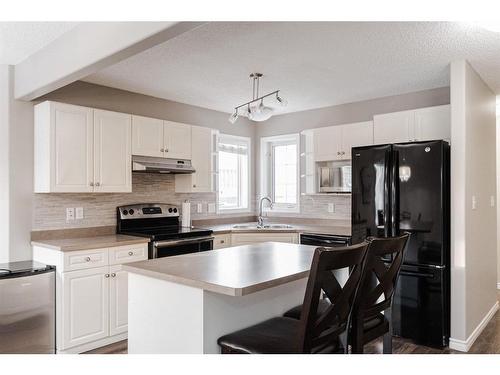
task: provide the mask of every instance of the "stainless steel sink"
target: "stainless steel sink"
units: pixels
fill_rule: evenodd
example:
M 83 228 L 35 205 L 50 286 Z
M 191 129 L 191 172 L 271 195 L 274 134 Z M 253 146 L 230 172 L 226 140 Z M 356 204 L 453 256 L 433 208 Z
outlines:
M 293 226 L 286 224 L 267 224 L 263 226 L 259 226 L 255 224 L 237 224 L 232 226 L 233 229 L 257 229 L 255 230 L 264 229 L 288 229 L 293 228 Z

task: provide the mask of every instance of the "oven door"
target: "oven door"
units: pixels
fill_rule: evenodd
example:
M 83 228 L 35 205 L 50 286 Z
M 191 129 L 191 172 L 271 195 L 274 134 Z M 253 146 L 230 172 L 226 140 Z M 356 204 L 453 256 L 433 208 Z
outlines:
M 195 238 L 190 238 L 177 240 L 159 241 L 153 242 L 152 250 L 150 254 L 149 253 L 149 258 L 157 258 L 173 256 L 199 252 L 211 250 L 213 249 L 213 241 L 214 237 L 199 237 Z

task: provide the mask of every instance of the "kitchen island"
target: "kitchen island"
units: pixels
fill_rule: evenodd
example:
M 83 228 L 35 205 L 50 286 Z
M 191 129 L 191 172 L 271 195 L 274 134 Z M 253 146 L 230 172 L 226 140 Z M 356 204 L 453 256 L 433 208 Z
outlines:
M 315 246 L 269 242 L 144 261 L 125 265 L 124 269 L 129 272 L 128 353 L 220 353 L 217 340 L 220 336 L 282 314 L 303 301 L 306 284 Z

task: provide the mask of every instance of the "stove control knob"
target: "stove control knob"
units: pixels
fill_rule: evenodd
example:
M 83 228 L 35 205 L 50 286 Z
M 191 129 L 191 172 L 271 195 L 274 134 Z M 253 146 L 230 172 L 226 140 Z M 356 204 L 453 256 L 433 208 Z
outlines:
M 127 210 L 123 210 L 122 213 L 124 216 L 128 215 L 128 211 Z
M 169 208 L 168 211 L 170 213 L 172 213 L 173 209 L 171 208 Z
M 134 210 L 132 209 L 130 209 L 129 212 L 130 215 L 133 215 L 134 214 Z
M 174 208 L 173 211 L 175 213 L 177 213 L 177 208 Z

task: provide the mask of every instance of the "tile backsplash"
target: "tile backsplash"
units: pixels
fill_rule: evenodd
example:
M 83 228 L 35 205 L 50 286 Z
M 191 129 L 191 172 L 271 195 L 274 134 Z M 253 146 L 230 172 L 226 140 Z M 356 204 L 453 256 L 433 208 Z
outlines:
M 174 192 L 175 179 L 173 175 L 133 173 L 132 182 L 132 193 L 64 193 L 34 194 L 33 230 L 64 229 L 116 225 L 116 206 L 147 202 L 159 202 L 179 205 L 186 200 L 191 201 L 191 216 L 193 220 L 200 219 L 210 219 L 220 217 L 220 215 L 208 213 L 208 203 L 216 203 L 216 193 L 199 193 L 191 194 Z M 350 220 L 350 196 L 340 196 L 309 195 L 301 197 L 301 213 L 286 214 L 286 216 L 295 217 L 342 220 Z M 66 221 L 66 208 L 75 208 L 82 207 L 84 212 L 84 218 L 79 220 Z M 202 204 L 203 212 L 200 214 L 195 211 L 198 203 Z M 285 214 L 270 211 L 269 216 L 285 216 Z M 328 212 L 328 203 L 333 203 L 334 212 Z M 255 212 L 254 210 L 248 214 L 236 214 L 232 216 L 247 216 Z M 256 207 L 254 201 L 251 208 Z M 226 213 L 223 217 L 230 217 Z

